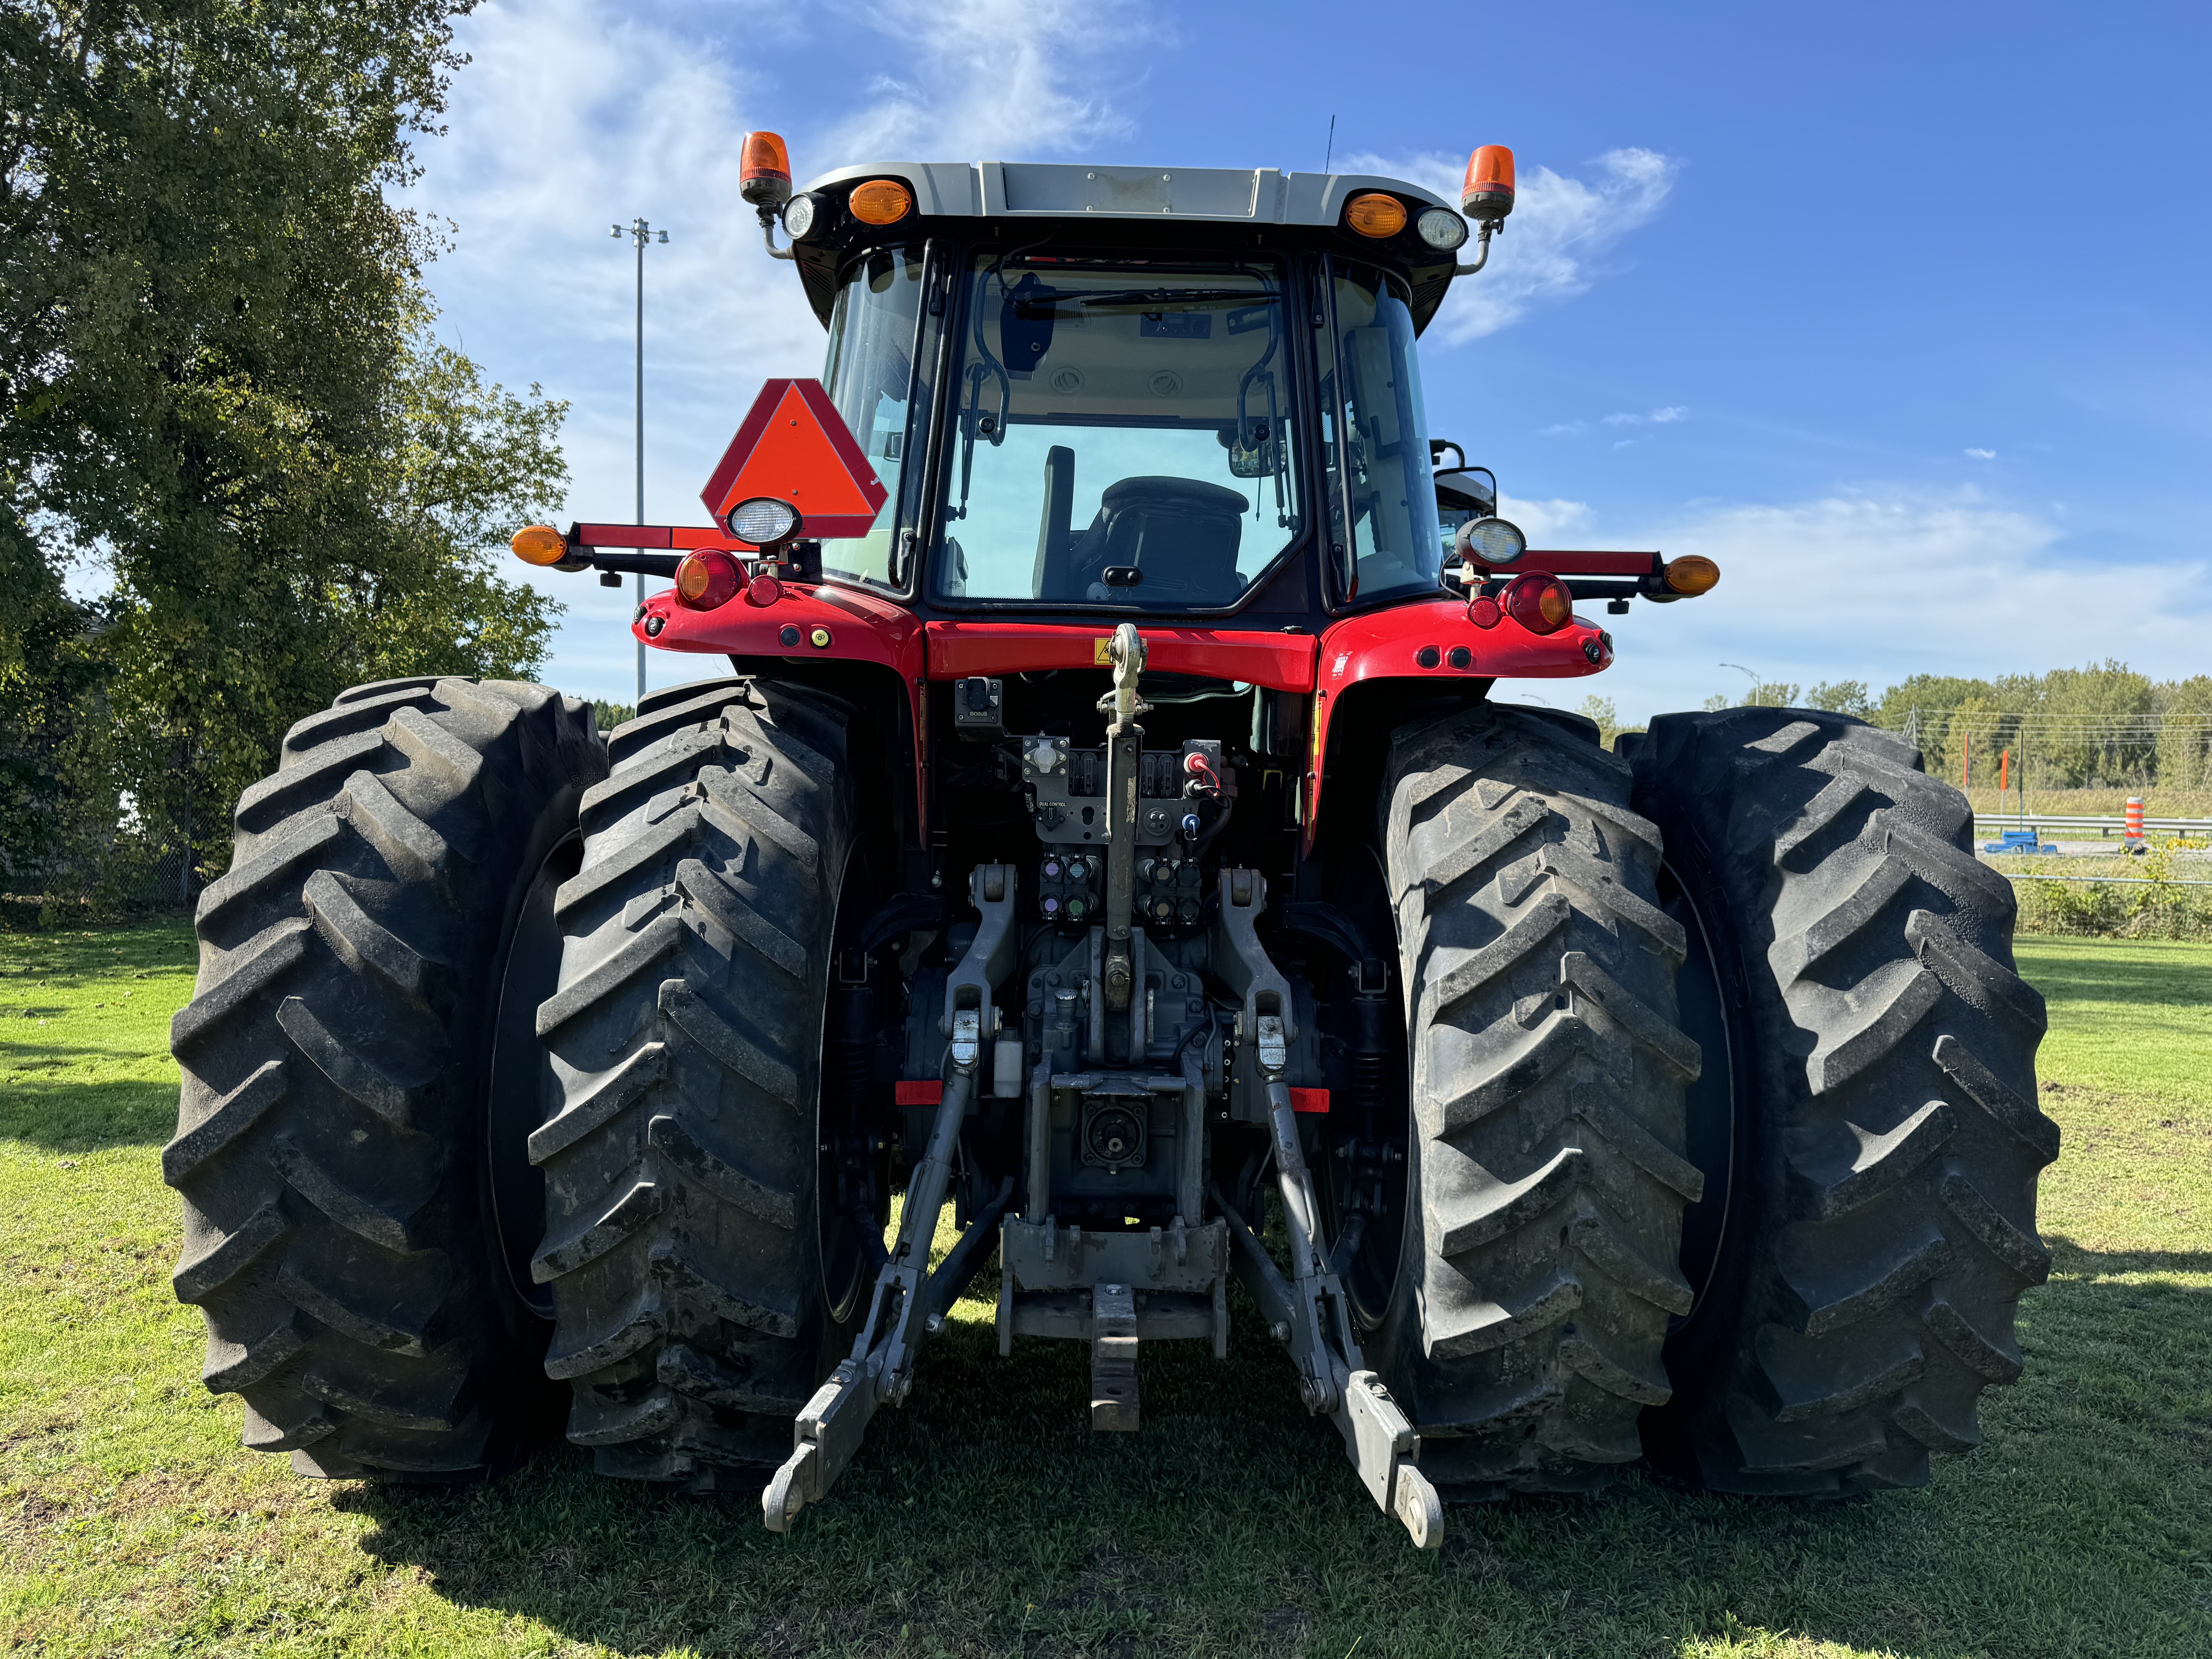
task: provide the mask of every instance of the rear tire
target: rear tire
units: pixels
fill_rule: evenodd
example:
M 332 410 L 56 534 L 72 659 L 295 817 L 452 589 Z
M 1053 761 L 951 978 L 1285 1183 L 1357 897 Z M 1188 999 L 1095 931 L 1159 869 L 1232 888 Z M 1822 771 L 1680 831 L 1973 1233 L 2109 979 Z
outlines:
M 829 975 L 854 845 L 855 808 L 843 709 L 830 696 L 771 681 L 723 680 L 659 693 L 611 738 L 613 773 L 584 800 L 584 865 L 556 901 L 564 939 L 558 989 L 539 1011 L 537 1030 L 550 1050 L 562 1109 L 531 1137 L 531 1156 L 546 1178 L 547 1233 L 531 1271 L 551 1289 L 558 1324 L 545 1369 L 574 1387 L 568 1431 L 603 1474 L 708 1489 L 756 1490 L 761 1469 L 789 1455 L 793 1419 L 837 1357 L 850 1285 L 826 1287 L 817 1126 Z M 841 1259 L 830 1271 L 848 1280 L 853 1263 Z
M 538 1361 L 548 1334 L 510 1279 L 497 1220 L 494 1047 L 512 937 L 573 841 L 580 797 L 607 769 L 589 707 L 533 684 L 421 678 L 357 687 L 290 730 L 276 774 L 245 791 L 237 808 L 234 863 L 198 905 L 201 967 L 194 998 L 173 1022 L 173 1050 L 183 1068 L 179 1133 L 163 1152 L 164 1177 L 183 1194 L 185 1243 L 174 1286 L 208 1322 L 207 1387 L 244 1395 L 247 1447 L 290 1455 L 308 1474 L 443 1481 L 478 1476 L 555 1421 Z M 508 1092 L 542 1102 L 542 1057 L 529 1052 Z
M 1655 1464 L 1678 1479 L 1719 1490 L 1834 1497 L 1927 1481 L 1930 1452 L 1961 1452 L 1978 1442 L 1976 1397 L 2021 1370 L 2012 1330 L 2017 1296 L 2049 1268 L 2034 1226 L 2036 1173 L 2057 1153 L 2057 1128 L 2036 1109 L 2033 1056 L 2045 1023 L 2042 1000 L 2013 969 L 2011 886 L 1973 856 L 1971 809 L 1960 793 L 1922 774 L 1918 752 L 1902 738 L 1843 716 L 1800 709 L 1663 715 L 1632 750 L 1637 807 L 1660 825 L 1666 846 L 1665 900 L 1695 946 L 1681 990 L 1711 1062 L 1692 1099 L 1693 1150 L 1710 1178 L 1707 1200 L 1691 1216 L 1684 1261 L 1699 1300 L 1667 1348 L 1675 1396 L 1647 1417 L 1644 1436 Z
M 1682 1208 L 1700 1184 L 1683 1157 L 1683 1082 L 1698 1071 L 1698 1049 L 1674 1026 L 1674 970 L 1685 949 L 1680 927 L 1656 907 L 1658 834 L 1628 807 L 1628 769 L 1582 731 L 1534 711 L 1486 704 L 1401 732 L 1385 771 L 1382 836 L 1405 987 L 1413 1094 L 1406 1226 L 1389 1314 L 1364 1350 L 1422 1431 L 1422 1470 L 1448 1498 L 1496 1498 L 1510 1492 L 1589 1490 L 1639 1454 L 1638 1413 L 1668 1393 L 1660 1358 L 1670 1315 L 1687 1310 L 1691 1293 L 1674 1267 Z

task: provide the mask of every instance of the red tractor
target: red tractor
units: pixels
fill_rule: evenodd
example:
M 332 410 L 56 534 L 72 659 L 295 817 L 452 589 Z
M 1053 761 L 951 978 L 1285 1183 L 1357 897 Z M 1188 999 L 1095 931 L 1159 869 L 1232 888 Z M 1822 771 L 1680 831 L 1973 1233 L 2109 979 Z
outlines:
M 727 661 L 728 672 L 653 694 L 604 742 L 586 706 L 536 685 L 421 678 L 358 687 L 289 732 L 278 770 L 239 801 L 234 865 L 200 903 L 198 992 L 173 1027 L 184 1094 L 164 1170 L 186 1200 L 178 1293 L 206 1312 L 209 1388 L 245 1396 L 245 1442 L 318 1475 L 441 1481 L 481 1474 L 546 1431 L 549 1388 L 604 1474 L 700 1490 L 759 1490 L 771 1528 L 824 1497 L 964 1290 L 995 1295 L 998 1342 L 1088 1342 L 1095 1429 L 1135 1430 L 1145 1347 L 1263 1329 L 1376 1501 L 1432 1547 L 1446 1500 L 1589 1490 L 1639 1456 L 1675 1480 L 1728 1492 L 1833 1497 L 1925 1481 L 1931 1455 L 1974 1445 L 1978 1393 L 2018 1373 L 2014 1302 L 2047 1269 L 2033 1206 L 2057 1131 L 2034 1104 L 2042 1003 L 2012 968 L 2010 888 L 1972 855 L 1969 806 L 1899 738 L 1839 714 L 1768 708 L 1663 716 L 1609 753 L 1588 720 L 1498 697 L 1498 681 L 1598 674 L 1614 643 L 1577 605 L 1680 601 L 1718 580 L 1705 559 L 1528 550 L 1483 473 L 1426 428 L 1415 340 L 1512 206 L 1510 153 L 1477 151 L 1459 208 L 1388 178 L 1000 164 L 849 167 L 792 195 L 781 140 L 753 134 L 744 190 L 830 334 L 824 380 L 770 383 L 704 493 L 710 525 L 525 530 L 514 547 L 531 563 L 672 578 L 634 618 L 647 645 Z M 957 1242 L 932 1256 L 948 1199 Z

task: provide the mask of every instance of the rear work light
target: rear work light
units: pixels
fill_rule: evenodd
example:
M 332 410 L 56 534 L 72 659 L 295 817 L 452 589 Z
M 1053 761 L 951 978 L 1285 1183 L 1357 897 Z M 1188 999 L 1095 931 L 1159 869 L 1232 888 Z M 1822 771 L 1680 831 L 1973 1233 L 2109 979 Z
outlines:
M 1456 532 L 1457 550 L 1461 558 L 1491 566 L 1511 564 L 1527 550 L 1526 535 L 1513 523 L 1495 516 L 1467 521 Z
M 1572 620 L 1572 596 L 1565 584 L 1549 572 L 1531 571 L 1514 579 L 1498 597 L 1501 610 L 1534 634 L 1548 635 L 1558 631 Z
M 767 131 L 745 133 L 741 145 L 740 198 L 757 209 L 780 207 L 792 194 L 792 176 L 786 144 L 781 136 Z
M 848 200 L 848 211 L 861 222 L 872 226 L 887 226 L 905 218 L 913 209 L 913 196 L 906 185 L 896 180 L 878 179 L 865 182 L 855 188 Z
M 1441 252 L 1453 252 L 1466 242 L 1468 234 L 1466 222 L 1447 209 L 1431 207 L 1421 212 L 1415 221 L 1416 230 L 1425 244 Z
M 757 497 L 738 503 L 726 517 L 726 527 L 737 539 L 759 548 L 773 548 L 794 537 L 801 525 L 801 515 L 789 504 L 775 497 Z
M 1701 556 L 1686 556 L 1666 562 L 1662 574 L 1664 583 L 1673 592 L 1684 596 L 1695 596 L 1708 592 L 1717 585 L 1720 577 L 1719 567 L 1713 560 Z
M 678 565 L 674 580 L 675 598 L 679 605 L 692 611 L 711 611 L 728 603 L 745 584 L 743 569 L 736 557 L 720 549 L 702 549 L 689 553 Z
M 550 526 L 529 526 L 515 532 L 510 542 L 511 550 L 519 560 L 533 566 L 549 567 L 558 562 L 568 554 L 566 539 L 559 531 Z

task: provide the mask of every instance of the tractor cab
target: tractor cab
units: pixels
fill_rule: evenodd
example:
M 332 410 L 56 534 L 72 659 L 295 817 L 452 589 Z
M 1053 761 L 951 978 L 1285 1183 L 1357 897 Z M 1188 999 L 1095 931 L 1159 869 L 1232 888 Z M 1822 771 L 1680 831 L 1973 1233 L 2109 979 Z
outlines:
M 823 574 L 891 591 L 933 612 L 1073 611 L 1119 616 L 1309 617 L 1437 590 L 1445 555 L 1416 350 L 1469 234 L 1462 214 L 1412 185 L 1359 176 L 989 164 L 898 164 L 842 170 L 781 205 L 793 257 L 830 335 L 825 387 L 895 503 L 860 537 L 822 541 Z

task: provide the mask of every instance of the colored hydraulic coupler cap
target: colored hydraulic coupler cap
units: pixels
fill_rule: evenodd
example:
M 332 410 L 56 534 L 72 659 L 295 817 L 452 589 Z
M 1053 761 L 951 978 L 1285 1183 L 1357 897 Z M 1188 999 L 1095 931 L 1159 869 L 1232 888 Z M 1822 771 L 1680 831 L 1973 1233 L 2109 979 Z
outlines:
M 821 626 L 812 628 L 808 636 L 810 644 L 816 649 L 827 649 L 833 641 L 830 629 Z

